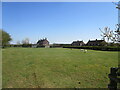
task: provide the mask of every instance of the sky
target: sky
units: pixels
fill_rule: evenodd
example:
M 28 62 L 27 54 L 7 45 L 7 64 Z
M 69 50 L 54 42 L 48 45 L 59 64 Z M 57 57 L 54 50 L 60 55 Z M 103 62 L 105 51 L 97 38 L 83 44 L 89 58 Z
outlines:
M 116 7 L 113 3 L 109 2 L 3 2 L 2 5 L 2 29 L 9 33 L 11 35 L 12 39 L 11 43 L 16 43 L 17 41 L 21 41 L 26 38 L 29 38 L 31 43 L 36 43 L 38 40 L 46 37 L 52 45 L 52 43 L 71 43 L 74 41 L 78 40 L 82 40 L 86 43 L 88 40 L 101 39 L 102 37 L 100 36 L 101 32 L 100 32 L 99 28 L 104 29 L 104 27 L 108 26 L 109 27 L 113 30 L 118 22 L 118 10 L 114 7 Z
M 118 2 L 120 0 L 2 0 L 2 2 Z

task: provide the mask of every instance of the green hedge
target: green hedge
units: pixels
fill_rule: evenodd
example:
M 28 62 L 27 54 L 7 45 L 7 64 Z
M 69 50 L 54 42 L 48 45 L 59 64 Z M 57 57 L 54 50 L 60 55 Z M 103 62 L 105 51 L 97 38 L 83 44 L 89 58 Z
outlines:
M 110 51 L 120 51 L 120 47 L 116 46 L 65 46 L 62 48 L 68 48 L 81 49 L 88 49 L 97 50 Z

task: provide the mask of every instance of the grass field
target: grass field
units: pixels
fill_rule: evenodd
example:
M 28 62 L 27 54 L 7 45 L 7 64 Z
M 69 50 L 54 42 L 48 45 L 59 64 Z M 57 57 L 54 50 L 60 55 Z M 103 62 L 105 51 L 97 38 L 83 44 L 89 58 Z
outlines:
M 109 80 L 108 76 L 110 67 L 117 67 L 118 63 L 118 54 L 117 52 L 99 51 L 90 50 L 86 53 L 81 52 L 79 49 L 75 49 L 55 48 L 7 48 L 2 50 L 2 56 L 3 74 L 2 79 L 3 79 L 2 83 L 3 88 L 106 88 L 109 82 Z

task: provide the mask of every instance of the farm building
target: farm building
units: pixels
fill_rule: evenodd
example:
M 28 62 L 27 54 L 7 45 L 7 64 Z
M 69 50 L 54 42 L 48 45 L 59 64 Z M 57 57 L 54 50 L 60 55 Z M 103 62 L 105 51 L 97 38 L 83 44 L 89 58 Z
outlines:
M 48 42 L 47 38 L 43 39 L 38 40 L 37 45 L 37 47 L 49 47 L 49 40 Z
M 105 41 L 103 40 L 99 40 L 95 39 L 97 40 L 89 40 L 86 45 L 89 46 L 99 46 L 103 43 L 105 43 Z
M 73 41 L 71 45 L 74 46 L 82 46 L 86 44 L 82 41 Z

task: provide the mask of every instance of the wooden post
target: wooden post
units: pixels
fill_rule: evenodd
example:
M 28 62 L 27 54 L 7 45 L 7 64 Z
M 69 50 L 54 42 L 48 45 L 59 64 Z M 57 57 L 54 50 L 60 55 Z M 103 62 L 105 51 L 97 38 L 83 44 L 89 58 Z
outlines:
M 110 84 L 108 86 L 109 89 L 112 90 L 117 90 L 117 84 L 116 80 L 117 78 L 117 74 L 118 68 L 113 68 L 113 66 L 110 70 L 109 79 L 110 77 Z

